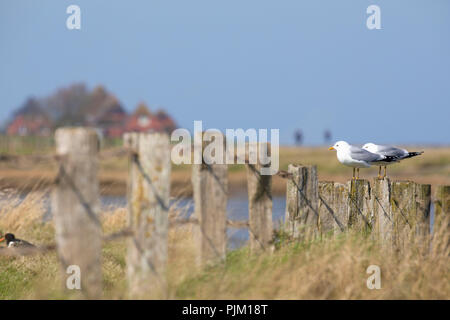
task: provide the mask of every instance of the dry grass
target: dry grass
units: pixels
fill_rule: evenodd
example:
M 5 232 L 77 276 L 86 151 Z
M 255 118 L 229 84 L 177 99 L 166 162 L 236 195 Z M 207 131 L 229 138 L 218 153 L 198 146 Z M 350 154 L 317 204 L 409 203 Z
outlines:
M 335 239 L 328 237 L 309 243 L 290 242 L 282 237 L 273 253 L 251 256 L 246 247 L 229 252 L 226 263 L 201 270 L 195 267 L 192 234 L 189 226 L 171 229 L 169 237 L 168 299 L 450 299 L 450 258 L 448 229 L 440 229 L 435 235 L 432 250 L 426 250 L 423 243 L 412 242 L 400 251 L 389 250 L 369 238 L 353 233 L 342 234 Z M 81 299 L 80 293 L 64 291 L 59 266 L 55 252 L 43 255 L 14 258 L 0 256 L 0 299 Z M 9 232 L 38 244 L 52 243 L 54 234 L 53 224 L 42 220 L 45 210 L 42 193 L 29 195 L 22 202 L 13 194 L 2 201 L 0 212 L 0 231 Z M 104 244 L 103 253 L 104 299 L 126 299 L 126 240 L 122 239 Z M 126 224 L 126 212 L 123 208 L 101 213 L 104 234 L 109 234 L 122 229 Z M 369 265 L 380 265 L 382 277 L 382 290 L 369 290 L 366 285 L 367 277 L 366 270 Z M 180 212 L 171 211 L 171 217 L 176 217 Z
M 245 249 L 233 252 L 229 255 L 227 264 L 215 267 L 185 282 L 179 289 L 179 296 L 198 299 L 450 299 L 449 247 L 437 246 L 427 253 L 421 245 L 413 245 L 401 252 L 387 252 L 385 248 L 358 234 L 346 234 L 337 239 L 323 239 L 311 244 L 292 244 L 283 246 L 271 255 L 250 256 Z M 369 265 L 378 265 L 381 269 L 381 290 L 368 290 L 366 283 L 369 276 L 366 272 Z

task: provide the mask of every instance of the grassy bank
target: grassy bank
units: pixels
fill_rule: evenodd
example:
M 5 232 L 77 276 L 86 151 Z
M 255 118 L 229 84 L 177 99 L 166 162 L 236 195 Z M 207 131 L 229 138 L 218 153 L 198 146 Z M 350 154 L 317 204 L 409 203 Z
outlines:
M 448 244 L 448 230 L 440 230 L 435 237 L 431 251 L 426 250 L 421 243 L 413 243 L 400 251 L 389 251 L 367 237 L 350 233 L 341 235 L 335 239 L 326 236 L 311 243 L 296 243 L 280 237 L 272 253 L 251 256 L 246 247 L 228 253 L 226 262 L 202 270 L 195 268 L 192 235 L 190 227 L 171 229 L 169 237 L 168 293 L 166 297 L 170 299 L 382 299 L 448 299 L 450 295 L 450 254 Z M 43 255 L 23 257 L 0 257 L 0 299 L 47 299 L 55 298 L 70 299 L 81 298 L 76 292 L 69 292 L 62 289 L 58 262 L 54 252 Z M 13 232 L 19 237 L 40 245 L 53 243 L 54 231 L 52 222 L 43 222 L 44 204 L 40 195 L 34 194 L 19 203 L 16 196 L 11 195 L 0 203 L 0 232 Z M 104 298 L 117 299 L 126 299 L 126 239 L 105 243 L 102 251 L 104 286 Z M 109 234 L 125 227 L 125 209 L 115 209 L 109 212 L 103 212 L 101 217 L 104 234 Z M 369 290 L 365 284 L 369 276 L 365 271 L 369 265 L 378 265 L 381 269 L 382 281 L 380 290 Z

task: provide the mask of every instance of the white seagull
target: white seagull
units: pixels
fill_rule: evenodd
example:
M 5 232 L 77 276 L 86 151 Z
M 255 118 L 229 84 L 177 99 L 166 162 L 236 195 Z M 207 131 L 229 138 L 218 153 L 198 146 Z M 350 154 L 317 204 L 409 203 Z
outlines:
M 333 146 L 328 149 L 337 151 L 337 158 L 341 163 L 345 165 L 353 168 L 353 179 L 359 179 L 359 168 L 368 168 L 373 164 L 377 164 L 380 162 L 385 163 L 393 161 L 396 161 L 394 157 L 377 154 L 373 153 L 361 148 L 351 145 L 345 141 L 337 141 Z M 357 169 L 357 178 L 355 176 L 355 169 Z
M 373 143 L 367 143 L 362 147 L 367 151 L 381 155 L 388 156 L 396 158 L 396 161 L 382 162 L 378 163 L 379 169 L 378 178 L 386 178 L 386 166 L 394 163 L 398 163 L 401 160 L 413 157 L 420 155 L 424 153 L 423 151 L 417 152 L 410 152 L 405 149 L 397 148 L 398 147 L 389 146 L 377 145 Z M 385 176 L 381 177 L 381 166 L 384 166 L 384 175 Z

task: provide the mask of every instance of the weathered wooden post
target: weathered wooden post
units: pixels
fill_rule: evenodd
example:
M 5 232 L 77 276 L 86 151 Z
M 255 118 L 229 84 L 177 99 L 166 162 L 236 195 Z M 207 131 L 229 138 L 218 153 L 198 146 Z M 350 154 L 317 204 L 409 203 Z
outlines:
M 127 261 L 130 295 L 135 298 L 150 297 L 164 297 L 166 290 L 167 239 L 168 235 L 168 214 L 169 208 L 171 163 L 170 158 L 170 142 L 167 134 L 157 133 L 129 133 L 124 135 L 124 144 L 130 151 L 129 177 L 128 188 L 128 223 L 134 234 L 129 243 Z
M 261 164 L 260 157 L 256 157 L 251 153 L 256 153 L 263 148 L 267 148 L 268 152 L 270 152 L 270 145 L 266 143 L 267 144 L 257 144 L 253 146 L 249 145 L 248 148 L 250 154 L 248 158 L 251 159 L 256 158 L 258 163 L 252 164 L 250 163 L 246 164 L 247 172 L 247 178 L 249 209 L 249 224 L 250 246 L 250 251 L 255 252 L 268 249 L 271 246 L 273 233 L 272 212 L 272 195 L 271 191 L 272 183 L 272 175 L 262 175 L 260 170 L 264 165 Z
M 319 218 L 319 227 L 321 234 L 325 234 L 329 233 L 333 234 L 337 234 L 346 230 L 348 226 L 348 210 L 347 205 L 348 193 L 347 186 L 343 184 L 334 182 L 324 182 L 320 181 L 318 185 L 319 195 L 319 202 L 318 206 Z
M 318 191 L 317 166 L 305 166 L 290 164 L 288 167 L 288 172 L 291 177 L 287 183 L 286 215 L 285 218 L 287 231 L 292 237 L 302 239 L 307 239 L 317 234 L 318 230 Z
M 436 187 L 434 201 L 434 231 L 445 221 L 450 222 L 450 185 L 441 185 Z
M 408 181 L 394 181 L 392 184 L 392 195 L 391 199 L 392 215 L 394 222 L 394 229 L 395 235 L 394 242 L 397 248 L 404 247 L 409 240 L 415 224 L 415 218 L 416 204 L 414 195 L 415 193 L 415 183 Z
M 217 262 L 225 259 L 227 244 L 227 237 L 226 233 L 227 223 L 228 178 L 228 168 L 225 162 L 225 154 L 219 155 L 219 149 L 223 147 L 224 139 L 223 135 L 219 132 L 206 131 L 202 133 L 197 133 L 194 139 L 194 163 L 196 158 L 198 162 L 193 164 L 192 173 L 192 179 L 194 203 L 194 217 L 198 220 L 198 224 L 194 227 L 197 246 L 197 261 L 199 265 L 203 265 Z M 211 155 L 214 151 L 214 145 L 218 147 L 216 149 L 215 160 Z
M 416 208 L 416 221 L 417 221 L 415 233 L 422 239 L 427 239 L 427 237 L 430 233 L 430 220 L 431 214 L 430 216 L 431 198 L 431 184 L 419 184 L 415 183 L 415 200 L 417 205 Z
M 394 225 L 395 237 L 394 242 L 398 248 L 404 247 L 409 241 L 418 236 L 422 237 L 429 234 L 429 227 L 431 195 L 431 186 L 429 185 L 418 184 L 408 181 L 394 181 L 392 184 L 392 193 L 391 200 L 392 214 L 394 221 Z
M 366 232 L 370 232 L 372 227 L 371 223 L 372 219 L 371 192 L 369 181 L 362 179 L 358 179 L 356 180 L 352 180 L 348 182 L 348 188 L 349 192 L 348 199 L 348 207 L 349 227 L 354 230 Z
M 444 247 L 442 248 L 446 250 L 450 247 L 450 186 L 448 185 L 444 186 L 442 185 L 437 187 L 435 191 L 434 204 L 434 214 L 433 237 L 433 244 L 436 245 L 436 242 Z
M 101 265 L 102 235 L 101 226 L 98 215 L 100 209 L 99 194 L 99 189 L 97 177 L 98 165 L 97 161 L 98 147 L 98 137 L 95 130 L 86 128 L 62 128 L 55 131 L 57 157 L 59 161 L 59 172 L 55 187 L 52 193 L 52 211 L 55 225 L 57 248 L 58 254 L 63 267 L 63 275 L 67 277 L 66 268 L 70 266 L 79 267 L 82 292 L 89 298 L 100 298 L 102 293 L 102 278 Z
M 372 185 L 372 202 L 373 216 L 372 221 L 374 236 L 383 242 L 389 245 L 393 245 L 394 235 L 394 219 L 392 214 L 391 203 L 391 183 L 388 178 L 382 179 L 374 178 Z

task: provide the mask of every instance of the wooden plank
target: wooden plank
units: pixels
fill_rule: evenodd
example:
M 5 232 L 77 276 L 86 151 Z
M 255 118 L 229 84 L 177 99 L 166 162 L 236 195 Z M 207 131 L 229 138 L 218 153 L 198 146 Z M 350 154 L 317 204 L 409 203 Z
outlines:
M 372 204 L 373 212 L 372 223 L 374 227 L 374 237 L 386 244 L 393 245 L 394 235 L 394 220 L 391 207 L 391 183 L 388 178 L 382 179 L 374 178 L 372 185 Z
M 430 212 L 431 204 L 431 184 L 417 184 L 416 182 L 415 189 L 416 213 L 416 236 L 423 240 L 428 240 L 428 236 L 430 233 L 430 224 L 431 210 Z
M 322 235 L 327 234 L 337 234 L 346 230 L 348 226 L 348 193 L 347 186 L 343 184 L 334 182 L 319 182 L 318 189 L 319 187 L 319 203 L 318 207 L 319 217 L 319 228 Z
M 171 164 L 170 159 L 170 142 L 167 134 L 159 133 L 132 133 L 124 136 L 125 146 L 132 150 L 136 149 L 136 153 L 130 155 L 128 195 L 129 208 L 128 213 L 128 224 L 135 234 L 129 242 L 127 258 L 127 270 L 129 281 L 130 296 L 134 298 L 145 297 L 163 298 L 166 294 L 166 284 L 167 246 Z
M 348 209 L 348 200 L 347 202 L 349 192 L 346 184 L 336 183 L 335 181 L 334 186 L 333 203 L 335 222 L 334 226 L 335 234 L 343 232 L 347 230 L 349 222 Z
M 57 130 L 55 134 L 56 146 L 56 153 L 59 160 L 59 175 L 52 193 L 52 210 L 55 226 L 58 255 L 62 263 L 64 278 L 67 277 L 66 268 L 71 265 L 75 265 L 80 268 L 81 278 L 81 289 L 88 298 L 100 298 L 102 293 L 102 276 L 101 267 L 102 233 L 98 215 L 100 210 L 99 189 L 97 176 L 98 168 L 97 158 L 99 145 L 96 130 L 84 128 L 62 128 Z
M 415 220 L 416 204 L 414 195 L 415 193 L 415 183 L 408 181 L 394 181 L 392 184 L 392 195 L 391 200 L 392 214 L 394 221 L 394 231 L 395 235 L 394 242 L 399 249 L 409 243 L 409 240 L 415 225 Z
M 434 219 L 435 227 L 439 228 L 444 221 L 448 222 L 450 219 L 450 185 L 441 185 L 436 187 L 434 201 Z
M 247 172 L 247 183 L 249 207 L 249 241 L 251 253 L 269 249 L 272 243 L 273 234 L 272 211 L 272 195 L 271 191 L 272 183 L 272 175 L 261 175 L 260 170 L 263 167 L 259 161 L 255 164 L 246 164 Z M 258 144 L 258 148 L 253 149 L 249 147 L 249 152 L 251 153 L 258 150 L 262 147 Z M 252 159 L 252 155 L 250 155 L 248 159 Z
M 139 212 L 139 201 L 138 197 L 139 195 L 137 191 L 138 187 L 143 182 L 139 182 L 139 179 L 142 179 L 137 164 L 135 157 L 139 156 L 138 155 L 139 137 L 139 133 L 135 132 L 130 132 L 123 135 L 124 148 L 128 151 L 128 169 L 127 192 L 127 208 L 128 206 L 127 223 L 128 227 L 133 227 L 133 216 L 131 212 Z
M 322 235 L 334 233 L 334 210 L 333 206 L 334 190 L 334 182 L 329 182 L 319 181 L 318 184 L 319 201 L 318 205 L 319 219 L 319 228 Z
M 192 178 L 194 205 L 194 217 L 200 222 L 194 228 L 197 252 L 197 263 L 200 265 L 210 264 L 222 261 L 225 259 L 227 244 L 227 237 L 226 233 L 227 223 L 228 177 L 228 166 L 225 164 L 206 164 L 203 155 L 203 150 L 210 144 L 202 141 L 211 137 L 209 132 L 202 133 L 200 138 L 195 140 L 194 153 L 199 153 L 193 157 L 202 160 L 202 164 L 193 164 L 192 169 Z
M 392 183 L 392 195 L 391 200 L 392 214 L 394 219 L 395 243 L 398 248 L 402 248 L 419 236 L 421 242 L 429 234 L 430 226 L 431 185 L 417 184 L 410 181 L 396 181 Z
M 356 231 L 360 231 L 366 233 L 370 233 L 372 226 L 371 222 L 372 220 L 371 187 L 370 186 L 369 181 L 362 179 L 352 180 L 348 182 L 348 188 L 349 192 L 348 199 L 348 207 L 349 227 Z
M 434 214 L 433 237 L 433 248 L 437 249 L 441 248 L 447 252 L 450 245 L 450 239 L 449 235 L 450 225 L 450 186 L 441 185 L 436 187 L 434 201 Z
M 292 177 L 287 181 L 286 204 L 286 227 L 288 234 L 295 238 L 302 239 L 307 239 L 315 236 L 318 232 L 318 220 L 319 216 L 318 209 L 318 189 L 317 170 L 316 166 L 303 166 L 290 164 L 288 167 L 288 173 Z

